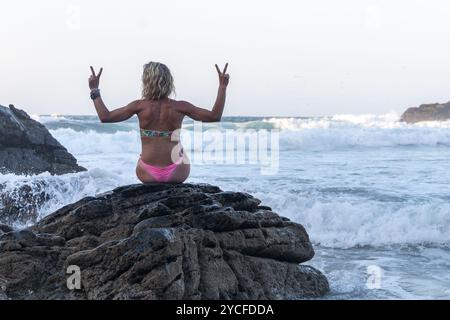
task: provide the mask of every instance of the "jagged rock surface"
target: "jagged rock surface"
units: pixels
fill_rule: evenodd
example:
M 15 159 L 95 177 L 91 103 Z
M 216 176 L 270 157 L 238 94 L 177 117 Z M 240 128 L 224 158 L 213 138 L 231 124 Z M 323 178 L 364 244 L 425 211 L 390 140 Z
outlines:
M 175 184 L 146 184 L 120 187 L 110 192 L 94 197 L 88 197 L 62 208 L 40 221 L 32 227 L 24 230 L 12 230 L 10 226 L 0 225 L 0 298 L 17 299 L 292 299 L 323 296 L 329 289 L 326 277 L 314 268 L 300 264 L 313 258 L 314 252 L 304 227 L 277 215 L 269 207 L 261 206 L 259 200 L 245 193 L 233 192 L 222 192 L 218 187 L 207 185 Z M 68 266 L 78 266 L 81 271 L 81 290 L 69 290 L 66 285 Z

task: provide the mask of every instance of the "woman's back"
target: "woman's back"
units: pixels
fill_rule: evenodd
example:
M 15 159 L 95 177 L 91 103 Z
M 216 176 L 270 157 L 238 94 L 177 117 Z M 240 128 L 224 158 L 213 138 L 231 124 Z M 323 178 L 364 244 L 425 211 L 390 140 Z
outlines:
M 142 100 L 138 102 L 140 111 L 137 114 L 139 121 L 139 125 L 140 129 L 152 131 L 157 131 L 172 132 L 181 128 L 184 115 L 176 110 L 176 106 L 177 101 L 168 98 L 156 101 Z M 155 137 L 156 136 L 149 137 L 145 135 L 141 137 L 142 145 L 142 152 L 141 157 L 145 162 L 160 166 L 164 166 L 172 163 L 172 152 L 178 143 L 178 131 L 172 134 L 174 135 Z

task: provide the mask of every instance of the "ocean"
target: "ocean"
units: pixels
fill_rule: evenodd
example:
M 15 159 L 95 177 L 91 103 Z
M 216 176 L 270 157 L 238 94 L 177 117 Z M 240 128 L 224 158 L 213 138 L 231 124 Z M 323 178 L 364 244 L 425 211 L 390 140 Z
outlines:
M 193 163 L 188 182 L 196 183 L 203 182 L 214 184 L 225 190 L 249 192 L 278 213 L 305 226 L 317 254 L 307 263 L 321 270 L 329 278 L 331 291 L 325 299 L 450 299 L 450 122 L 429 122 L 410 124 L 399 122 L 399 116 L 395 113 L 382 115 L 339 115 L 323 117 L 285 118 L 272 117 L 225 117 L 221 123 L 206 125 L 203 130 L 222 132 L 229 130 L 271 131 L 277 133 L 279 165 L 276 174 L 261 174 L 261 167 L 252 163 Z M 36 185 L 43 180 L 47 181 L 50 200 L 39 208 L 41 218 L 62 206 L 78 200 L 83 197 L 100 193 L 125 184 L 139 183 L 134 173 L 140 150 L 140 141 L 136 117 L 118 124 L 101 124 L 95 116 L 57 116 L 34 115 L 78 160 L 89 171 L 53 177 L 47 173 L 34 176 L 0 175 L 0 181 L 12 192 L 22 184 Z M 228 148 L 216 142 L 204 141 L 202 146 L 192 149 L 193 154 L 201 152 L 204 147 Z M 196 135 L 192 121 L 185 121 L 182 136 Z

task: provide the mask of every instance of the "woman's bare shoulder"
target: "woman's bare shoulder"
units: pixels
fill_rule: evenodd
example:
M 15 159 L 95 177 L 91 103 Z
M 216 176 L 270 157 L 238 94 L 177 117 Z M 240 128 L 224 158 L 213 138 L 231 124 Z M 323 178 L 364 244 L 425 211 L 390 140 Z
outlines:
M 171 106 L 176 110 L 180 112 L 185 111 L 191 105 L 188 101 L 182 100 L 177 100 L 171 99 Z
M 146 105 L 145 100 L 141 99 L 137 99 L 133 101 L 128 105 L 132 106 L 132 107 L 137 113 L 141 111 L 145 108 Z

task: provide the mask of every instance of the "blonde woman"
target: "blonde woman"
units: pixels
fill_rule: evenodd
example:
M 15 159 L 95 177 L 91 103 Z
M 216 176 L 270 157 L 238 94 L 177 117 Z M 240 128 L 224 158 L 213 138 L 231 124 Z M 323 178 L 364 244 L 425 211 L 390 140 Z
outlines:
M 103 69 L 101 68 L 97 75 L 91 65 L 91 75 L 89 79 L 89 87 L 91 91 L 91 98 L 94 103 L 100 121 L 104 123 L 120 122 L 128 119 L 136 114 L 139 120 L 142 148 L 141 154 L 137 165 L 136 172 L 138 179 L 144 183 L 149 182 L 180 183 L 186 180 L 190 171 L 190 164 L 175 134 L 181 129 L 183 118 L 187 116 L 197 121 L 210 122 L 216 122 L 221 120 L 226 98 L 226 91 L 229 80 L 227 72 L 228 63 L 222 71 L 215 65 L 219 78 L 219 87 L 216 101 L 211 111 L 197 107 L 186 101 L 179 101 L 169 98 L 174 91 L 173 79 L 170 71 L 166 65 L 156 62 L 148 62 L 144 67 L 142 78 L 142 98 L 134 101 L 126 106 L 110 111 L 105 105 L 100 95 L 99 82 Z

